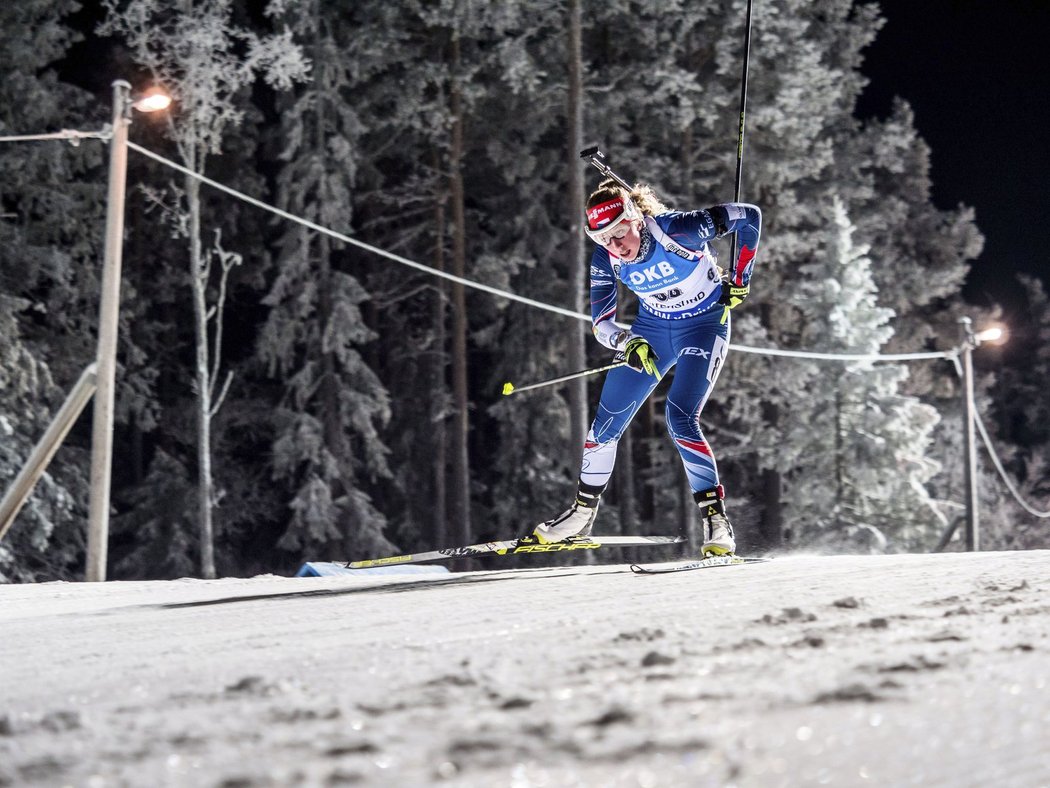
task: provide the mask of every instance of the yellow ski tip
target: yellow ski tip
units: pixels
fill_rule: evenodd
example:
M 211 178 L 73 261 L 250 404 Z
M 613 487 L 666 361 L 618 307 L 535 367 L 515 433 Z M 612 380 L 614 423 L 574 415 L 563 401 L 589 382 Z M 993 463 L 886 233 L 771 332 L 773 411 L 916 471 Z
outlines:
M 507 382 L 503 384 L 502 395 L 509 395 L 514 392 L 515 388 L 511 382 Z

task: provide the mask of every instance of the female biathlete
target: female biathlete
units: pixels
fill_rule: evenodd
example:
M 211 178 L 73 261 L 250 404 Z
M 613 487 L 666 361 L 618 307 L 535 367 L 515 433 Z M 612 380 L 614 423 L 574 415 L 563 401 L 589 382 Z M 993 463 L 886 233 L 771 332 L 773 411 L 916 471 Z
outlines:
M 701 429 L 699 417 L 725 360 L 730 338 L 730 310 L 746 299 L 760 237 L 761 212 L 754 204 L 730 203 L 690 212 L 668 211 L 648 186 L 638 186 L 629 193 L 612 179 L 604 180 L 586 202 L 586 232 L 598 245 L 591 258 L 590 273 L 593 332 L 599 342 L 617 353 L 627 364 L 608 372 L 595 417 L 585 442 L 576 499 L 567 512 L 534 528 L 534 536 L 544 544 L 590 534 L 602 495 L 612 474 L 618 442 L 637 411 L 669 368 L 678 365 L 666 402 L 666 421 L 669 434 L 681 455 L 694 499 L 700 508 L 703 530 L 702 555 L 734 553 L 736 547 L 732 527 L 727 517 L 715 459 Z M 724 277 L 707 242 L 736 232 L 740 252 Z M 623 282 L 639 299 L 638 317 L 631 326 L 616 323 L 617 281 Z

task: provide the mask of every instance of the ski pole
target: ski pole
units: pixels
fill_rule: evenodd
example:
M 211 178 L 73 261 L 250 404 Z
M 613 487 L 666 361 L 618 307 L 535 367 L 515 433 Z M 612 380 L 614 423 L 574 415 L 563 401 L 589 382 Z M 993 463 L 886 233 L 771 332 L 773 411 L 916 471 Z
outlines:
M 592 369 L 584 370 L 555 378 L 520 387 L 516 387 L 510 382 L 504 383 L 502 393 L 503 395 L 507 396 L 515 393 L 552 385 L 582 377 L 600 373 L 626 364 L 626 360 L 620 360 L 608 365 Z
M 746 106 L 752 20 L 752 8 L 753 0 L 748 0 L 746 18 L 740 101 L 739 121 L 737 143 L 737 154 L 735 180 L 735 202 L 739 203 L 741 199 L 745 129 Z M 733 238 L 731 263 L 734 267 L 737 257 L 737 236 L 734 232 Z
M 605 156 L 600 150 L 598 146 L 591 146 L 580 151 L 580 158 L 589 160 L 604 176 L 610 177 L 629 192 L 633 190 L 627 182 L 612 171 L 605 163 Z

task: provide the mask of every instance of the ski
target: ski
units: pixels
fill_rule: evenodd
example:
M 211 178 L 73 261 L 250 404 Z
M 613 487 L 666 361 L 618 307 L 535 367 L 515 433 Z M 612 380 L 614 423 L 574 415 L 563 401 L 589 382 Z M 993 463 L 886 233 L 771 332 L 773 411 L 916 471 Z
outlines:
M 496 541 L 419 553 L 347 562 L 345 568 L 362 569 L 395 565 L 420 563 L 465 557 L 472 557 L 490 554 L 502 555 L 523 554 L 546 554 L 580 550 L 594 550 L 603 547 L 627 547 L 664 546 L 682 543 L 684 538 L 676 536 L 609 536 L 571 537 L 565 541 L 548 544 L 541 543 L 531 535 L 517 539 Z
M 770 558 L 737 556 L 731 555 L 712 556 L 699 560 L 686 563 L 641 565 L 634 564 L 630 566 L 631 571 L 637 574 L 662 574 L 725 566 L 764 562 L 771 560 Z

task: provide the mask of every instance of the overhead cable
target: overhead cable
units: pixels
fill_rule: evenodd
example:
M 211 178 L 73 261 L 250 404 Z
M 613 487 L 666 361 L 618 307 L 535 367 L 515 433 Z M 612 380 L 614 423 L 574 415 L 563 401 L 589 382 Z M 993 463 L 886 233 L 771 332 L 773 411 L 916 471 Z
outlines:
M 205 176 L 128 140 L 128 147 L 145 156 L 242 201 L 320 233 L 409 267 L 471 288 L 543 310 L 589 323 L 591 316 L 525 297 L 427 266 L 326 227 L 257 199 Z M 734 350 L 752 354 L 845 362 L 885 362 L 932 359 L 953 359 L 955 351 L 894 354 L 842 354 L 754 347 L 734 344 Z M 67 130 L 51 133 L 0 137 L 0 142 L 15 142 L 53 140 L 68 140 L 75 144 L 81 139 L 108 139 L 113 136 L 109 128 L 94 132 Z
M 129 141 L 128 146 L 141 154 L 240 200 L 323 234 L 407 266 L 468 287 L 554 313 L 586 322 L 591 322 L 591 316 L 525 297 L 432 268 L 391 252 L 371 245 L 264 202 L 218 182 Z M 756 354 L 842 361 L 863 361 L 878 362 L 921 359 L 950 359 L 954 352 L 936 352 L 882 355 L 876 354 L 839 354 L 784 350 L 734 345 L 734 350 Z
M 1016 487 L 1008 476 L 992 443 L 981 418 L 980 414 L 976 414 L 975 422 L 978 428 L 987 451 L 995 467 L 1003 481 L 1014 498 L 1029 514 L 1041 519 L 1050 518 L 1050 511 L 1039 511 L 1023 499 Z
M 108 130 L 93 132 L 86 132 L 74 130 L 63 130 L 58 132 L 28 135 L 0 136 L 0 142 L 18 142 L 52 140 L 69 140 L 75 145 L 82 139 L 109 139 L 113 134 Z
M 570 310 L 533 300 L 432 268 L 396 254 L 370 245 L 352 237 L 330 229 L 261 201 L 204 176 L 129 141 L 128 146 L 142 154 L 199 181 L 250 204 L 323 234 L 407 266 L 475 289 L 569 317 L 590 320 L 590 318 Z

